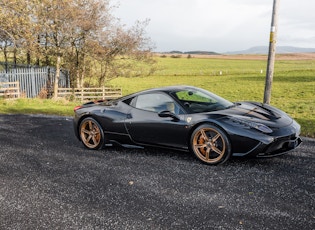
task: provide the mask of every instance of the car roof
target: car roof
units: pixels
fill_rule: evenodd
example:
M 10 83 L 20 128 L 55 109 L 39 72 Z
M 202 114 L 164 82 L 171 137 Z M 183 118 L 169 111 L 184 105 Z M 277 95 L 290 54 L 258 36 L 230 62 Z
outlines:
M 197 87 L 185 85 L 173 85 L 175 86 L 170 86 L 160 87 L 148 89 L 141 91 L 140 91 L 130 94 L 118 99 L 122 101 L 129 98 L 143 94 L 157 92 L 162 92 L 167 93 L 167 94 L 171 92 L 175 92 L 183 90 L 191 90 L 198 89 Z
M 197 87 L 185 85 L 176 85 L 172 86 L 168 86 L 153 88 L 139 91 L 125 96 L 117 99 L 122 101 L 129 98 L 134 97 L 139 95 L 148 93 L 161 92 L 167 93 L 167 94 L 171 92 L 176 92 L 182 90 L 191 90 L 198 89 Z
M 168 86 L 155 88 L 149 89 L 135 93 L 136 94 L 140 94 L 144 93 L 160 91 L 163 92 L 171 92 L 183 90 L 190 90 L 197 89 L 197 87 L 184 85 L 177 85 L 173 86 Z

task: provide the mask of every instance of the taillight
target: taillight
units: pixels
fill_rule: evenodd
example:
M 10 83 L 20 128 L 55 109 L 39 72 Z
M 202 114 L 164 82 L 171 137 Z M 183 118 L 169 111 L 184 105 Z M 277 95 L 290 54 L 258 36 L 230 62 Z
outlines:
M 83 107 L 81 105 L 79 106 L 74 107 L 74 112 L 79 109 Z

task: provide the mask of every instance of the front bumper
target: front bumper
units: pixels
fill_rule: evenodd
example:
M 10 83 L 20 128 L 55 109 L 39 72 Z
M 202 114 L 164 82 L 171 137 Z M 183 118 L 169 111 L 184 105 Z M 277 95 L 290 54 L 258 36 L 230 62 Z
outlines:
M 245 151 L 238 146 L 238 150 L 233 153 L 234 156 L 240 156 L 263 157 L 271 157 L 284 154 L 285 153 L 298 147 L 302 142 L 301 138 L 299 137 L 300 133 L 300 125 L 293 120 L 293 121 L 289 126 L 280 128 L 279 129 L 275 129 L 272 135 L 268 135 L 260 133 L 255 135 L 245 137 L 244 142 L 248 144 L 242 146 L 252 146 L 246 150 L 248 151 Z
M 276 139 L 275 140 L 274 142 L 269 145 L 267 145 L 263 151 L 257 155 L 255 156 L 260 157 L 271 157 L 279 155 L 281 155 L 298 147 L 302 142 L 302 141 L 300 137 L 290 136 L 288 137 L 284 137 Z

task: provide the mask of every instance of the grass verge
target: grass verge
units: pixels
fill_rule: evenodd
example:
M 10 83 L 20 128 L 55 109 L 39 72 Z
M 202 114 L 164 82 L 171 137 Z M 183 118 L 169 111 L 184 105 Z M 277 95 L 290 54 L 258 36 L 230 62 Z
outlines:
M 52 115 L 69 116 L 73 116 L 73 109 L 75 106 L 80 104 L 80 102 L 72 102 L 62 99 L 56 99 L 58 100 L 50 99 L 28 99 L 22 98 L 14 100 L 4 99 L 0 99 L 0 113 L 5 114 L 18 114 L 16 113 L 25 114 L 41 114 Z

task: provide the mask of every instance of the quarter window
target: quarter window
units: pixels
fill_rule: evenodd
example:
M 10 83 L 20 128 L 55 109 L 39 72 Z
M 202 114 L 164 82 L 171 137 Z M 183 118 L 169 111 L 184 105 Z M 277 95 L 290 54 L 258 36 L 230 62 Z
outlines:
M 175 104 L 173 100 L 170 96 L 160 93 L 154 93 L 150 94 L 140 95 L 137 98 L 135 105 L 136 108 L 145 110 L 160 113 L 158 112 L 165 111 L 169 111 L 173 113 L 178 114 L 179 112 L 179 107 Z

